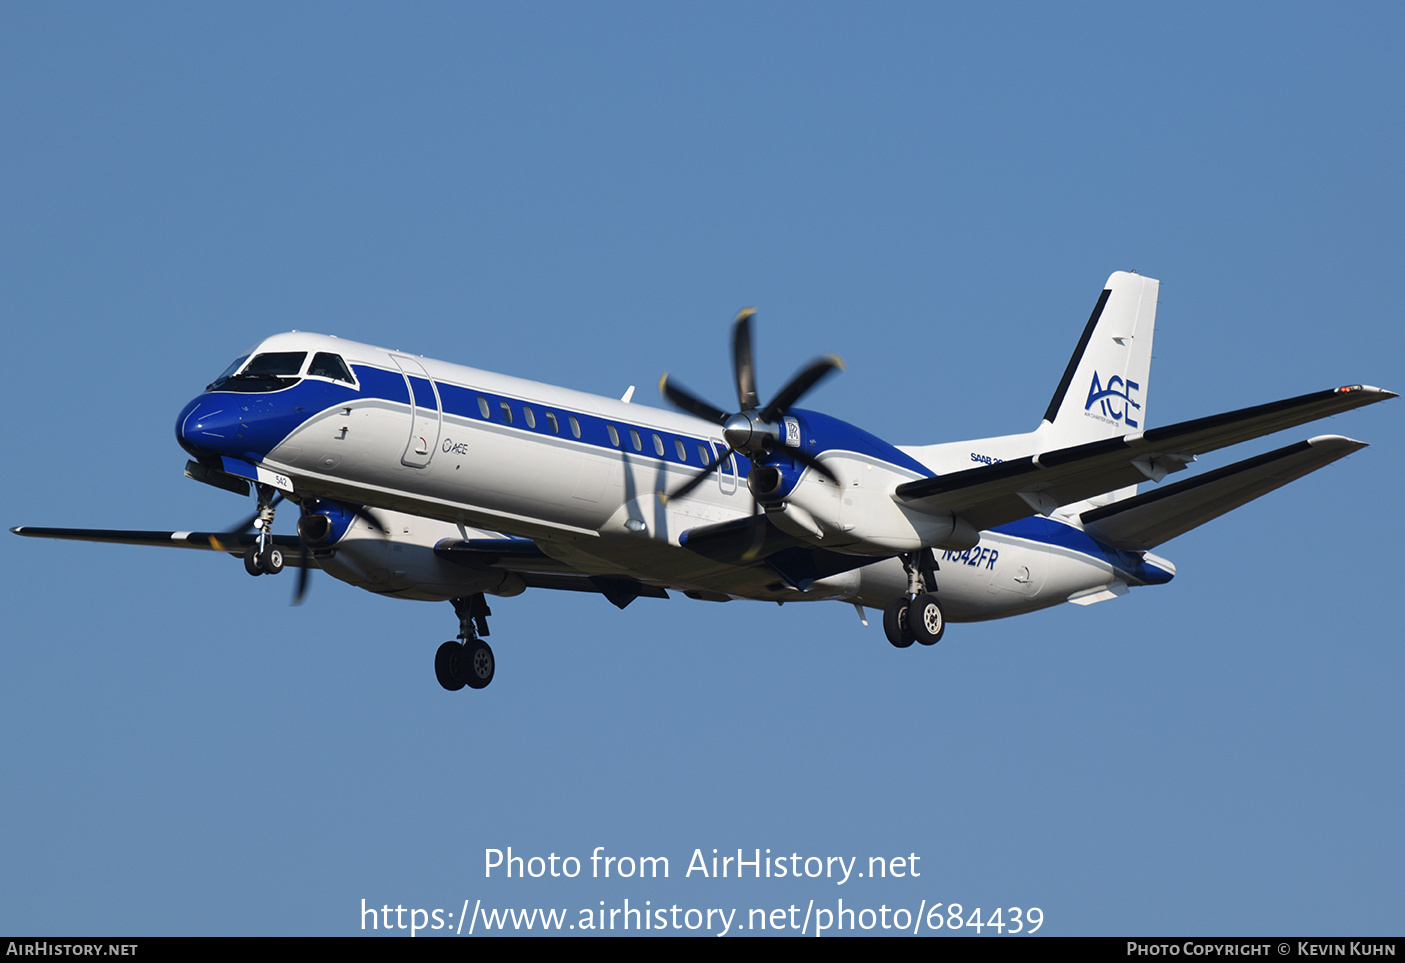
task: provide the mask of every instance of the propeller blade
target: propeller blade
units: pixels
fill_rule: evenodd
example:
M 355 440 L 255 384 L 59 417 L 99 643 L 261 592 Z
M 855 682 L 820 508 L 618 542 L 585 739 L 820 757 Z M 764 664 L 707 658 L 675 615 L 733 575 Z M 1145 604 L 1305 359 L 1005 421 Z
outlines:
M 844 369 L 844 364 L 839 357 L 831 355 L 819 358 L 813 361 L 787 383 L 759 415 L 759 420 L 764 423 L 773 423 L 778 419 L 818 382 L 832 371 Z
M 248 516 L 238 525 L 228 529 L 223 533 L 232 537 L 248 533 L 261 515 L 261 510 L 257 510 Z M 279 490 L 270 501 L 270 507 L 276 506 L 284 498 L 283 493 Z
M 755 308 L 745 308 L 735 317 L 733 333 L 733 360 L 738 399 L 741 412 L 749 412 L 754 410 L 760 405 L 757 393 L 751 334 L 751 320 L 755 313 Z
M 831 469 L 812 455 L 799 448 L 787 447 L 777 439 L 764 435 L 761 440 L 762 447 L 769 451 L 787 456 L 815 470 L 835 483 L 839 485 L 839 479 Z
M 659 493 L 660 500 L 665 504 L 671 500 L 685 497 L 702 484 L 723 462 L 726 458 L 731 456 L 732 448 L 726 448 L 724 452 L 713 459 L 699 474 L 671 493 Z
M 751 518 L 752 538 L 751 544 L 741 557 L 742 562 L 749 562 L 755 560 L 760 554 L 763 548 L 768 521 L 757 499 L 753 495 L 753 514 Z
M 718 424 L 723 424 L 727 419 L 727 414 L 698 398 L 675 383 L 669 383 L 666 372 L 660 380 L 659 386 L 661 394 L 678 408 Z
M 310 551 L 306 542 L 300 538 L 300 550 L 299 571 L 295 590 L 291 604 L 295 606 L 300 605 L 304 600 L 310 581 L 312 560 Z
M 370 510 L 363 506 L 353 505 L 349 505 L 348 508 L 354 515 L 371 525 L 380 533 L 382 538 L 387 537 L 388 533 L 387 529 L 383 522 Z
M 254 523 L 258 518 L 260 513 L 256 512 L 242 520 L 241 524 L 230 528 L 225 534 L 233 536 L 236 535 L 246 534 L 252 528 Z

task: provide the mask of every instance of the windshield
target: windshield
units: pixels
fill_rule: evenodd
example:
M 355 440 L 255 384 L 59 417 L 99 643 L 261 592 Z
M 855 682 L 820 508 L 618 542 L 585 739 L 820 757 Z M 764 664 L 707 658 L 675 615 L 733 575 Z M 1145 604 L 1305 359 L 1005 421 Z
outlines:
M 233 362 L 208 386 L 207 390 L 211 390 L 224 382 L 250 357 L 247 353 L 239 357 Z
M 248 392 L 273 391 L 288 387 L 296 382 L 307 352 L 272 352 L 257 355 L 237 374 L 232 374 L 248 356 L 239 359 L 233 364 L 214 382 L 206 390 L 218 390 Z

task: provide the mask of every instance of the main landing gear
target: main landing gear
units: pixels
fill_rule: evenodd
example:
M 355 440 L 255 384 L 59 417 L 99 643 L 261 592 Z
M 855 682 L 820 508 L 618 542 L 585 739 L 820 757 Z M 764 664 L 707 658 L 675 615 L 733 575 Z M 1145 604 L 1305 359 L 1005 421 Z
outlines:
M 258 511 L 252 522 L 258 532 L 256 543 L 247 548 L 244 554 L 244 563 L 247 573 L 253 576 L 280 573 L 284 567 L 283 551 L 273 544 L 272 526 L 275 514 L 275 498 L 278 494 L 276 489 L 260 483 L 256 484 Z
M 491 613 L 482 592 L 474 595 L 451 600 L 460 621 L 459 641 L 446 641 L 438 648 L 435 658 L 435 672 L 440 685 L 447 690 L 456 691 L 466 686 L 480 690 L 490 684 L 494 676 L 495 663 L 491 648 L 479 637 L 490 635 L 486 619 Z
M 900 557 L 908 577 L 908 591 L 888 603 L 884 612 L 883 624 L 886 637 L 897 648 L 908 648 L 915 641 L 925 645 L 935 645 L 943 636 L 945 625 L 945 615 L 936 595 L 936 564 L 932 552 L 925 550 L 919 553 L 909 553 Z

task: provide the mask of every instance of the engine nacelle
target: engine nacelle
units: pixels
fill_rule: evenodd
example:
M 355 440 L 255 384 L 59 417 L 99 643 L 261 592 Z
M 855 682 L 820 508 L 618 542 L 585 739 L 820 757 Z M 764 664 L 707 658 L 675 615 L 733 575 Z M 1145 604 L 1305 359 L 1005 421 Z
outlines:
M 891 495 L 897 485 L 906 480 L 881 464 L 845 458 L 827 462 L 841 479 L 838 485 L 813 473 L 788 493 L 783 501 L 767 505 L 767 517 L 786 532 L 813 540 L 818 545 L 857 554 L 888 556 L 930 548 L 964 550 L 977 545 L 981 534 L 960 516 L 922 513 L 896 501 Z
M 460 538 L 457 525 L 377 508 L 373 515 L 384 529 L 357 515 L 351 508 L 327 499 L 305 498 L 297 532 L 312 551 L 319 567 L 339 580 L 374 593 L 421 600 L 443 600 L 484 593 L 507 597 L 525 592 L 526 584 L 519 575 L 486 565 L 446 560 L 434 551 L 439 542 Z
M 327 499 L 305 498 L 302 503 L 302 512 L 297 523 L 297 530 L 301 539 L 314 551 L 330 548 L 341 540 L 356 519 L 354 512 L 348 507 Z

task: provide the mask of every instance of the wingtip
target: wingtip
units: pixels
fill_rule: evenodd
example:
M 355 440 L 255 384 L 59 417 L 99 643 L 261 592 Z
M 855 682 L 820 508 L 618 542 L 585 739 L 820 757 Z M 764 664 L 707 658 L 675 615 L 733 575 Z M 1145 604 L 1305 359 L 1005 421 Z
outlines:
M 1344 448 L 1349 449 L 1349 453 L 1369 447 L 1369 443 L 1350 438 L 1345 436 L 1332 434 L 1316 436 L 1307 439 L 1306 443 L 1312 447 L 1328 449 L 1335 448 Z
M 1357 393 L 1376 395 L 1375 401 L 1387 400 L 1398 397 L 1398 393 L 1375 386 L 1360 384 L 1346 385 L 1335 388 L 1335 392 L 1340 394 Z

